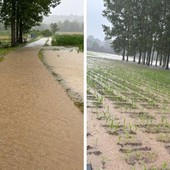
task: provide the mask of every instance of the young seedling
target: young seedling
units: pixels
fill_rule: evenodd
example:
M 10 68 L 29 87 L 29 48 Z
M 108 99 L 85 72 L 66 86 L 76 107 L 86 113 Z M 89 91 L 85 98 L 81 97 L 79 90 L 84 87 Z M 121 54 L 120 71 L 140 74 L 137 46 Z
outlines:
M 102 157 L 102 169 L 105 169 L 106 161 L 106 159 L 103 155 Z
M 95 141 L 95 147 L 94 147 L 96 150 L 98 143 L 98 138 L 96 138 Z
M 122 139 L 122 136 L 118 136 L 118 142 L 116 143 L 120 144 Z

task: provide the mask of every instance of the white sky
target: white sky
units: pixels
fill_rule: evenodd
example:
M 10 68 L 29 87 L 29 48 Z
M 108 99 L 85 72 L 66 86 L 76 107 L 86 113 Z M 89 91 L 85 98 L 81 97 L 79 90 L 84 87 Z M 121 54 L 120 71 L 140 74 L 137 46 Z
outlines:
M 80 16 L 84 15 L 84 0 L 61 0 L 60 6 L 59 4 L 55 9 L 52 9 L 51 11 L 53 16 L 54 15 L 71 15 L 69 14 L 78 15 L 82 15 Z
M 102 29 L 102 24 L 106 25 L 110 25 L 106 19 L 102 16 L 102 12 L 104 9 L 103 0 L 87 0 L 87 35 L 92 35 L 96 38 L 103 40 L 105 36 L 105 35 Z

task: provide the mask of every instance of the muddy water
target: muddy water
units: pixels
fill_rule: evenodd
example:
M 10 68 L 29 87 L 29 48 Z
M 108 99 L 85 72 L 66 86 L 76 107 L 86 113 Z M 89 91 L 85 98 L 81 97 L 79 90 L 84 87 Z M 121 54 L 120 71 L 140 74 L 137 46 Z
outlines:
M 83 116 L 78 109 L 69 98 L 62 87 L 54 79 L 54 78 L 44 66 L 38 58 L 39 45 L 28 48 L 23 48 L 6 56 L 4 61 L 0 63 L 0 169 L 5 170 L 83 170 Z
M 68 87 L 72 89 L 75 93 L 78 93 L 83 99 L 83 62 L 83 53 L 77 53 L 77 51 L 73 48 L 66 48 L 62 47 L 62 48 L 57 47 L 57 49 L 54 48 L 54 50 L 49 50 L 49 49 L 44 51 L 45 62 L 50 66 L 55 73 L 60 75 L 64 80 L 67 86 Z

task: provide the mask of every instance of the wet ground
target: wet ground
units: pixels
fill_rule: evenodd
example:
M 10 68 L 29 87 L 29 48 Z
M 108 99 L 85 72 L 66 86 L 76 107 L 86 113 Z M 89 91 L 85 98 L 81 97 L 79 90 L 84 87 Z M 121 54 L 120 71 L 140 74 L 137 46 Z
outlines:
M 0 141 L 0 167 L 4 170 L 21 170 L 19 169 L 30 170 L 79 170 L 83 169 L 83 116 L 79 110 L 70 99 L 67 95 L 64 88 L 58 83 L 38 58 L 38 52 L 46 40 L 47 39 L 42 39 L 7 55 L 4 61 L 0 63 Z

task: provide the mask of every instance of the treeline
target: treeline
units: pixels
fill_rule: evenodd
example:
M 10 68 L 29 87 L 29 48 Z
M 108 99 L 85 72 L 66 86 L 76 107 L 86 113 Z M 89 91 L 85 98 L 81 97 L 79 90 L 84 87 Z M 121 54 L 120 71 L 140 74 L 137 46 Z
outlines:
M 73 22 L 74 21 L 78 21 L 76 22 L 82 23 L 84 21 L 84 17 L 79 15 L 75 15 L 69 14 L 71 15 L 50 15 L 46 17 L 44 17 L 43 22 L 44 23 L 48 25 L 50 25 L 52 23 L 57 23 L 61 21 L 62 21 L 62 22 L 67 20 Z
M 11 46 L 14 46 L 18 44 L 19 43 L 23 43 L 23 34 L 28 32 L 32 27 L 37 25 L 42 21 L 44 14 L 46 17 L 50 11 L 51 6 L 53 8 L 57 6 L 60 2 L 60 0 L 28 0 L 0 0 L 0 22 L 1 22 L 6 26 L 4 27 L 9 27 L 10 25 L 11 33 Z
M 102 41 L 98 39 L 93 37 L 94 36 L 88 36 L 87 41 L 87 50 L 92 51 L 98 52 L 109 53 L 113 54 L 114 52 L 113 48 L 111 46 L 111 40 L 106 40 Z
M 73 21 L 66 20 L 62 22 L 60 21 L 56 23 L 59 29 L 58 31 L 61 32 L 83 32 L 84 24 L 81 22 L 75 21 L 77 20 Z M 39 26 L 34 27 L 34 29 L 41 30 L 52 29 L 49 27 L 51 26 L 43 23 Z
M 169 69 L 170 57 L 170 1 L 168 0 L 111 0 L 113 1 L 108 0 L 104 0 L 105 9 L 103 12 L 103 16 L 107 18 L 112 25 L 113 26 L 109 26 L 103 25 L 103 29 L 106 35 L 106 38 L 113 40 L 112 45 L 113 43 L 114 49 L 117 53 L 122 53 L 122 59 L 129 61 L 129 56 L 133 56 L 133 61 L 136 61 L 140 64 L 148 65 L 149 66 L 155 64 L 155 66 L 161 65 L 164 68 Z
M 59 28 L 59 31 L 64 32 L 83 32 L 84 24 L 76 21 L 72 21 L 66 20 L 63 22 L 61 22 L 61 21 L 57 23 Z

